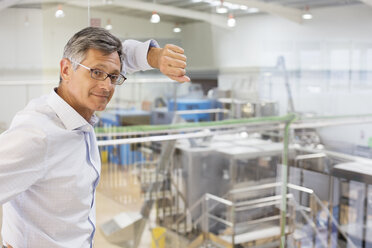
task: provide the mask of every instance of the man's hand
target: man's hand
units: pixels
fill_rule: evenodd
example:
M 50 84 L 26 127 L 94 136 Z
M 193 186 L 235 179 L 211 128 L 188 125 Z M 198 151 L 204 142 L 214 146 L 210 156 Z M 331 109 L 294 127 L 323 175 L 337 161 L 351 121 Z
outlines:
M 189 82 L 190 78 L 186 74 L 186 62 L 187 58 L 184 54 L 184 50 L 176 45 L 167 44 L 164 48 L 159 48 L 151 47 L 149 51 L 147 56 L 148 62 L 151 67 L 159 69 L 163 74 L 176 81 L 181 82 Z

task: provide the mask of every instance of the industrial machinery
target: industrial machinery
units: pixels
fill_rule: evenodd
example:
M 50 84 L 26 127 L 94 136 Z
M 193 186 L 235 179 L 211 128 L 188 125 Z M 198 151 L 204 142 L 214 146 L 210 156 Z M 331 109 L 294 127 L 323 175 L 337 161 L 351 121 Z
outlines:
M 299 123 L 289 145 L 279 130 L 280 124 L 274 119 L 265 123 L 259 122 L 252 124 L 255 120 L 246 121 L 255 127 L 239 124 L 228 124 L 202 131 L 187 133 L 185 128 L 161 138 L 162 144 L 154 173 L 156 180 L 146 187 L 146 192 L 151 195 L 145 199 L 141 214 L 123 219 L 120 215 L 100 227 L 108 238 L 125 247 L 138 247 L 138 234 L 144 230 L 145 221 L 154 205 L 156 210 L 156 223 L 164 229 L 163 237 L 154 239 L 154 247 L 279 247 L 285 238 L 287 247 L 369 247 L 372 215 L 371 208 L 372 191 L 370 184 L 372 161 L 327 150 L 322 146 L 320 138 L 314 129 L 309 128 L 310 124 Z M 127 239 L 119 241 L 115 237 L 129 237 L 126 230 L 135 230 L 133 240 Z M 159 142 L 156 137 L 150 136 L 143 139 L 150 148 L 152 142 Z

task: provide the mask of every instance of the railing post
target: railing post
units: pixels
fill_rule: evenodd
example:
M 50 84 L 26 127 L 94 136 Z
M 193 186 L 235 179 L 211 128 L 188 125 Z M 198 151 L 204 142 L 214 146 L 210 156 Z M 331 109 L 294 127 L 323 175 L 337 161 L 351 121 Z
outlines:
M 317 216 L 317 204 L 314 197 L 314 194 L 310 194 L 309 204 L 311 211 L 311 216 L 310 214 L 313 224 L 314 222 L 314 228 L 317 229 L 316 214 Z M 316 232 L 314 232 L 313 235 L 313 247 L 316 247 Z
M 204 240 L 208 239 L 207 238 L 207 213 L 206 208 L 207 200 L 208 196 L 206 195 L 205 195 L 203 200 L 202 203 L 202 221 L 203 219 L 202 224 L 203 222 L 202 227 L 202 228 Z
M 234 204 L 231 208 L 231 215 L 232 231 L 232 248 L 235 247 L 235 206 Z
M 284 144 L 282 162 L 282 175 L 281 173 L 282 179 L 281 194 L 282 198 L 281 207 L 281 219 L 280 224 L 281 226 L 280 231 L 281 229 L 280 236 L 280 248 L 285 248 L 286 229 L 286 225 L 287 203 L 287 197 L 288 171 L 288 161 L 289 139 L 289 128 L 292 122 L 296 119 L 296 115 L 292 115 L 292 118 L 288 121 L 286 122 L 284 132 Z

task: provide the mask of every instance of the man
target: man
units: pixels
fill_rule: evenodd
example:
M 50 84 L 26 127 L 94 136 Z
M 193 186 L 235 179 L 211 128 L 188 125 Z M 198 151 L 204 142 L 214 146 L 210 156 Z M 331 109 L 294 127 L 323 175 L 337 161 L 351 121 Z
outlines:
M 0 204 L 3 204 L 3 222 L 2 235 L 5 247 L 23 248 L 28 247 L 48 248 L 61 247 L 68 248 L 93 247 L 93 238 L 96 230 L 95 221 L 95 190 L 99 180 L 101 164 L 93 126 L 97 121 L 94 112 L 98 110 L 104 110 L 113 95 L 116 86 L 126 81 L 121 68 L 134 71 L 137 65 L 129 58 L 123 59 L 127 47 L 123 49 L 120 40 L 102 28 L 86 28 L 75 34 L 65 46 L 63 58 L 60 63 L 61 84 L 48 95 L 31 101 L 24 110 L 17 113 L 9 129 L 0 136 Z M 150 66 L 158 68 L 169 77 L 179 81 L 189 81 L 185 73 L 186 59 L 181 48 L 169 45 L 162 49 L 154 47 L 149 50 L 147 57 Z

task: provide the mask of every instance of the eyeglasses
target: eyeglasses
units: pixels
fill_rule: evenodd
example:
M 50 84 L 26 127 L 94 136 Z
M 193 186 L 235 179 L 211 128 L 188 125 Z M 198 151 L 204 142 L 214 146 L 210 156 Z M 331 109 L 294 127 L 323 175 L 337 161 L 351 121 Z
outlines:
M 111 81 L 112 84 L 118 85 L 122 85 L 127 78 L 124 75 L 120 74 L 109 74 L 103 71 L 97 69 L 93 69 L 74 61 L 72 61 L 72 62 L 77 64 L 88 70 L 90 70 L 91 78 L 101 81 L 103 81 L 107 79 L 107 77 L 109 77 Z

